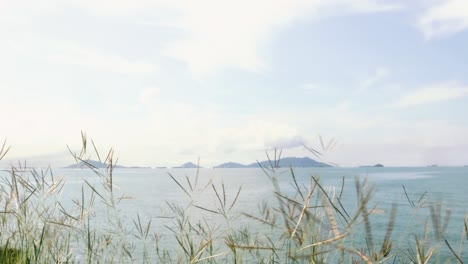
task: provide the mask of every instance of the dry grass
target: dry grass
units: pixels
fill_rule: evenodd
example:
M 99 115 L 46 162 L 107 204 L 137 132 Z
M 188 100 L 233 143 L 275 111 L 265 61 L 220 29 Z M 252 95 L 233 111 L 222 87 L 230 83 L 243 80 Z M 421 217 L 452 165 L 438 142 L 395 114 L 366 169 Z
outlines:
M 169 174 L 175 184 L 188 198 L 188 204 L 166 203 L 171 215 L 164 227 L 172 233 L 172 238 L 163 238 L 157 230 L 152 229 L 152 221 L 147 221 L 136 215 L 131 226 L 125 225 L 119 205 L 123 198 L 117 194 L 113 182 L 113 173 L 116 162 L 113 150 L 107 151 L 104 160 L 93 142 L 82 133 L 82 149 L 78 152 L 69 151 L 77 162 L 86 162 L 93 154 L 100 162 L 108 164 L 106 170 L 98 169 L 87 163 L 93 174 L 100 178 L 102 186 L 96 186 L 84 179 L 80 198 L 72 201 L 73 207 L 65 206 L 61 200 L 65 179 L 54 176 L 52 170 L 38 171 L 30 170 L 24 165 L 12 166 L 0 185 L 0 263 L 267 263 L 439 263 L 454 262 L 463 263 L 463 250 L 466 246 L 468 231 L 468 218 L 460 225 L 461 237 L 458 248 L 444 236 L 451 215 L 446 212 L 444 217 L 441 205 L 426 205 L 425 194 L 413 202 L 405 188 L 404 191 L 412 210 L 429 210 L 422 238 L 415 234 L 413 240 L 406 241 L 407 247 L 397 246 L 393 233 L 398 217 L 396 204 L 392 206 L 388 214 L 388 223 L 385 229 L 377 232 L 384 234 L 383 239 L 374 236 L 372 213 L 377 212 L 372 196 L 375 191 L 374 187 L 365 180 L 355 178 L 356 208 L 343 207 L 344 177 L 340 188 L 325 188 L 317 177 L 311 176 L 307 185 L 299 184 L 292 167 L 290 171 L 293 190 L 281 190 L 278 180 L 278 168 L 281 152 L 275 152 L 272 157 L 268 156 L 270 166 L 261 168 L 271 182 L 275 204 L 261 203 L 257 214 L 235 211 L 237 200 L 243 194 L 241 185 L 234 194 L 226 194 L 226 185 L 210 182 L 200 187 L 198 171 L 193 177 L 186 177 L 184 182 Z M 194 192 L 201 190 L 214 196 L 216 201 L 216 207 L 203 205 L 196 200 Z M 104 228 L 95 223 L 97 208 L 103 208 L 107 222 Z M 9 150 L 4 143 L 0 150 L 0 158 L 4 157 Z M 202 212 L 204 216 L 194 219 L 190 213 L 195 211 Z M 249 225 L 239 226 L 239 220 L 248 221 Z M 449 256 L 439 254 L 444 248 Z M 320 155 L 319 151 L 312 150 L 314 155 Z M 256 232 L 247 226 L 256 226 Z M 323 146 L 330 146 L 322 141 Z M 169 247 L 167 241 L 173 243 Z M 90 141 L 92 148 L 89 152 Z

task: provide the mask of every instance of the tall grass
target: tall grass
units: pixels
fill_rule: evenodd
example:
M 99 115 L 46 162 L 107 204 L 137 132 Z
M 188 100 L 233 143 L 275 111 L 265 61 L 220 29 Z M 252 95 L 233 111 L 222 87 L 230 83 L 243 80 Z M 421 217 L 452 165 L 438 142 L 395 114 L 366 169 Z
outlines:
M 116 160 L 112 149 L 101 155 L 93 141 L 82 132 L 82 148 L 77 153 L 68 148 L 76 161 L 85 163 L 92 174 L 99 178 L 101 185 L 97 186 L 84 178 L 79 199 L 64 202 L 62 196 L 66 179 L 55 175 L 51 169 L 40 171 L 29 169 L 24 163 L 13 166 L 3 175 L 0 185 L 0 263 L 418 263 L 463 263 L 467 259 L 462 253 L 465 248 L 468 234 L 468 217 L 460 225 L 460 239 L 456 244 L 445 236 L 450 214 L 444 213 L 441 204 L 430 204 L 425 194 L 415 199 L 402 187 L 412 210 L 428 210 L 421 232 L 414 231 L 414 237 L 402 243 L 393 235 L 400 210 L 395 203 L 386 214 L 388 218 L 385 228 L 376 232 L 384 236 L 375 236 L 376 231 L 373 216 L 377 211 L 377 204 L 372 200 L 375 189 L 368 181 L 358 178 L 354 179 L 355 207 L 344 206 L 345 179 L 338 186 L 331 188 L 323 185 L 318 177 L 310 176 L 307 184 L 298 182 L 293 167 L 289 172 L 291 176 L 291 189 L 283 190 L 278 180 L 280 152 L 268 157 L 270 165 L 261 169 L 271 182 L 271 201 L 259 203 L 259 211 L 255 213 L 239 211 L 236 207 L 239 197 L 243 195 L 242 186 L 238 186 L 236 193 L 227 193 L 224 183 L 199 181 L 199 170 L 193 175 L 184 179 L 169 174 L 175 185 L 187 198 L 187 205 L 168 201 L 169 216 L 164 220 L 164 231 L 155 229 L 152 220 L 147 220 L 136 214 L 130 224 L 124 220 L 125 208 L 120 203 L 127 198 L 114 186 L 113 177 Z M 105 170 L 93 167 L 88 161 L 92 156 L 108 166 Z M 203 204 L 198 198 L 201 194 L 213 197 L 215 204 Z M 0 150 L 0 158 L 4 157 L 9 150 L 4 143 Z M 319 151 L 311 150 L 314 155 L 320 155 Z

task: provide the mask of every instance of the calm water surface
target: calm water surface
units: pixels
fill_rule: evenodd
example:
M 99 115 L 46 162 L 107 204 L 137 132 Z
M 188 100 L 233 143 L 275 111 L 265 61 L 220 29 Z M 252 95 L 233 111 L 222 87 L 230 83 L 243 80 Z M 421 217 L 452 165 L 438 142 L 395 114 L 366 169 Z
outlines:
M 368 180 L 375 188 L 373 203 L 381 213 L 372 216 L 373 226 L 376 237 L 383 236 L 388 218 L 389 209 L 394 202 L 398 205 L 397 220 L 394 235 L 403 245 L 416 234 L 421 235 L 429 210 L 425 208 L 415 209 L 408 203 L 408 198 L 417 205 L 419 198 L 424 194 L 425 205 L 440 203 L 443 207 L 443 215 L 450 211 L 450 219 L 445 236 L 458 247 L 463 229 L 463 220 L 468 211 L 468 167 L 427 167 L 413 168 L 299 168 L 294 170 L 298 183 L 309 186 L 310 176 L 319 177 L 321 182 L 329 191 L 340 191 L 343 177 L 345 181 L 343 200 L 346 208 L 355 209 L 357 205 L 355 195 L 354 186 L 356 177 Z M 263 202 L 274 203 L 272 183 L 261 169 L 200 169 L 197 186 L 195 187 L 196 169 L 119 169 L 114 171 L 113 182 L 118 196 L 123 197 L 119 205 L 121 217 L 132 229 L 137 213 L 145 223 L 150 218 L 153 222 L 153 230 L 161 234 L 171 235 L 165 225 L 170 225 L 172 214 L 167 203 L 186 205 L 192 200 L 194 204 L 215 210 L 217 206 L 217 199 L 211 186 L 206 184 L 212 182 L 221 194 L 223 182 L 228 204 L 233 200 L 240 186 L 243 186 L 233 213 L 246 212 L 257 216 L 259 205 Z M 71 169 L 57 169 L 54 174 L 66 177 L 66 182 L 62 199 L 75 199 L 81 197 L 82 186 L 86 186 L 83 178 L 100 190 L 100 179 L 89 170 Z M 284 193 L 293 193 L 291 173 L 289 169 L 279 169 L 278 176 L 279 186 Z M 211 217 L 209 212 L 198 209 L 189 212 L 192 218 Z M 176 179 L 191 193 L 191 198 L 168 176 L 169 172 Z M 100 206 L 95 208 L 97 224 L 105 226 L 106 220 L 99 218 Z M 235 224 L 242 225 L 250 222 L 240 217 Z M 190 189 L 187 178 L 191 181 L 193 193 Z M 402 186 L 406 189 L 408 197 L 405 193 Z M 213 221 L 217 221 L 213 216 Z

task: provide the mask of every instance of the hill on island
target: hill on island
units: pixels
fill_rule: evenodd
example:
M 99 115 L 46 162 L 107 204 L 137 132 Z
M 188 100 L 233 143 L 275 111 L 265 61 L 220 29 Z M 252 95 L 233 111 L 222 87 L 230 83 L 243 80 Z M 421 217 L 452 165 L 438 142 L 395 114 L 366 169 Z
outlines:
M 315 167 L 332 167 L 331 165 L 313 160 L 313 159 L 306 157 L 298 158 L 300 157 L 286 157 L 282 158 L 278 161 L 279 167 L 296 167 L 300 168 Z M 259 168 L 259 166 L 267 167 L 271 166 L 268 160 L 257 162 L 246 165 L 240 163 L 232 162 L 223 163 L 217 166 L 212 167 L 215 168 Z M 77 163 L 69 165 L 62 168 L 87 168 L 91 167 L 100 169 L 103 168 L 107 168 L 108 164 L 104 163 L 94 160 L 87 160 L 85 161 L 81 161 Z M 176 169 L 180 169 L 203 168 L 192 162 L 187 162 L 179 166 L 173 167 L 171 168 Z M 114 168 L 151 168 L 149 167 L 130 167 L 118 165 L 115 165 Z M 165 167 L 158 167 L 161 168 L 167 168 Z
M 69 165 L 62 168 L 87 168 L 91 167 L 98 168 L 107 168 L 108 164 L 100 162 L 101 161 L 91 160 L 87 160 L 85 161 L 81 161 L 77 163 Z M 114 168 L 126 168 L 125 166 L 115 165 Z
M 201 168 L 201 167 L 191 162 L 186 162 L 188 163 L 185 163 L 179 166 L 173 167 L 174 168 Z
M 300 157 L 284 157 L 286 158 L 281 158 L 278 162 L 279 167 L 300 167 L 304 168 L 309 167 L 332 167 L 331 165 L 313 160 L 313 159 L 306 157 L 298 158 Z M 232 162 L 224 163 L 214 167 L 215 168 L 257 168 L 260 166 L 267 167 L 271 166 L 270 161 L 266 160 L 264 161 L 256 162 L 248 165 L 244 165 L 239 163 Z
M 228 163 L 223 163 L 219 165 L 212 167 L 215 168 L 245 168 L 248 166 L 239 163 L 233 162 L 226 162 Z

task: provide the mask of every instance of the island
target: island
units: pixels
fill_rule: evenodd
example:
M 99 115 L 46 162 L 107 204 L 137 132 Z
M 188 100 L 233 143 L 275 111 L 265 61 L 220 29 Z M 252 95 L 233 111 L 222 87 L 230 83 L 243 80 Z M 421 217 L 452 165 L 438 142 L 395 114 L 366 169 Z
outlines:
M 188 163 L 185 163 L 179 166 L 173 167 L 171 168 L 175 169 L 179 169 L 192 168 L 203 168 L 191 162 L 186 162 Z
M 110 165 L 109 164 L 94 160 L 83 160 L 83 161 L 63 167 L 61 168 L 68 169 L 73 169 L 77 168 L 81 169 L 86 168 L 96 168 L 100 169 L 102 168 L 106 168 Z M 119 165 L 114 165 L 113 168 L 127 168 L 127 167 Z
M 66 169 L 79 169 L 90 168 L 103 169 L 108 168 L 109 164 L 94 160 L 89 159 L 91 160 L 83 160 L 73 164 L 63 167 L 61 168 Z M 116 169 L 116 168 L 121 169 L 151 169 L 151 167 L 147 166 L 128 166 L 116 165 L 114 164 L 113 168 Z
M 277 162 L 278 167 L 295 167 L 299 168 L 318 167 L 333 167 L 330 165 L 325 163 L 319 162 L 308 157 L 286 157 L 284 158 L 280 158 Z M 223 163 L 212 168 L 251 168 L 268 167 L 275 166 L 274 161 L 265 160 L 245 165 L 239 163 L 231 162 Z
M 251 163 L 246 165 L 240 163 L 234 162 L 227 162 L 213 167 L 213 169 L 224 168 L 255 168 L 276 166 L 281 168 L 288 167 L 300 168 L 321 167 L 334 167 L 329 164 L 317 161 L 308 157 L 287 157 L 277 160 L 276 163 L 273 161 L 265 160 Z M 107 168 L 109 164 L 98 161 L 89 159 L 90 160 L 84 160 L 61 168 L 68 169 L 78 169 L 91 168 L 100 169 Z M 204 168 L 192 162 L 187 162 L 179 166 L 172 167 L 171 169 L 185 169 Z M 137 166 L 130 166 L 114 165 L 113 169 L 114 168 L 125 169 L 151 169 L 151 167 Z M 155 169 L 168 169 L 168 167 L 164 166 L 159 166 Z M 379 164 L 378 165 L 383 167 L 383 165 Z
M 219 165 L 212 167 L 215 168 L 245 168 L 248 166 L 239 163 L 233 162 L 226 162 L 228 163 L 223 163 Z

